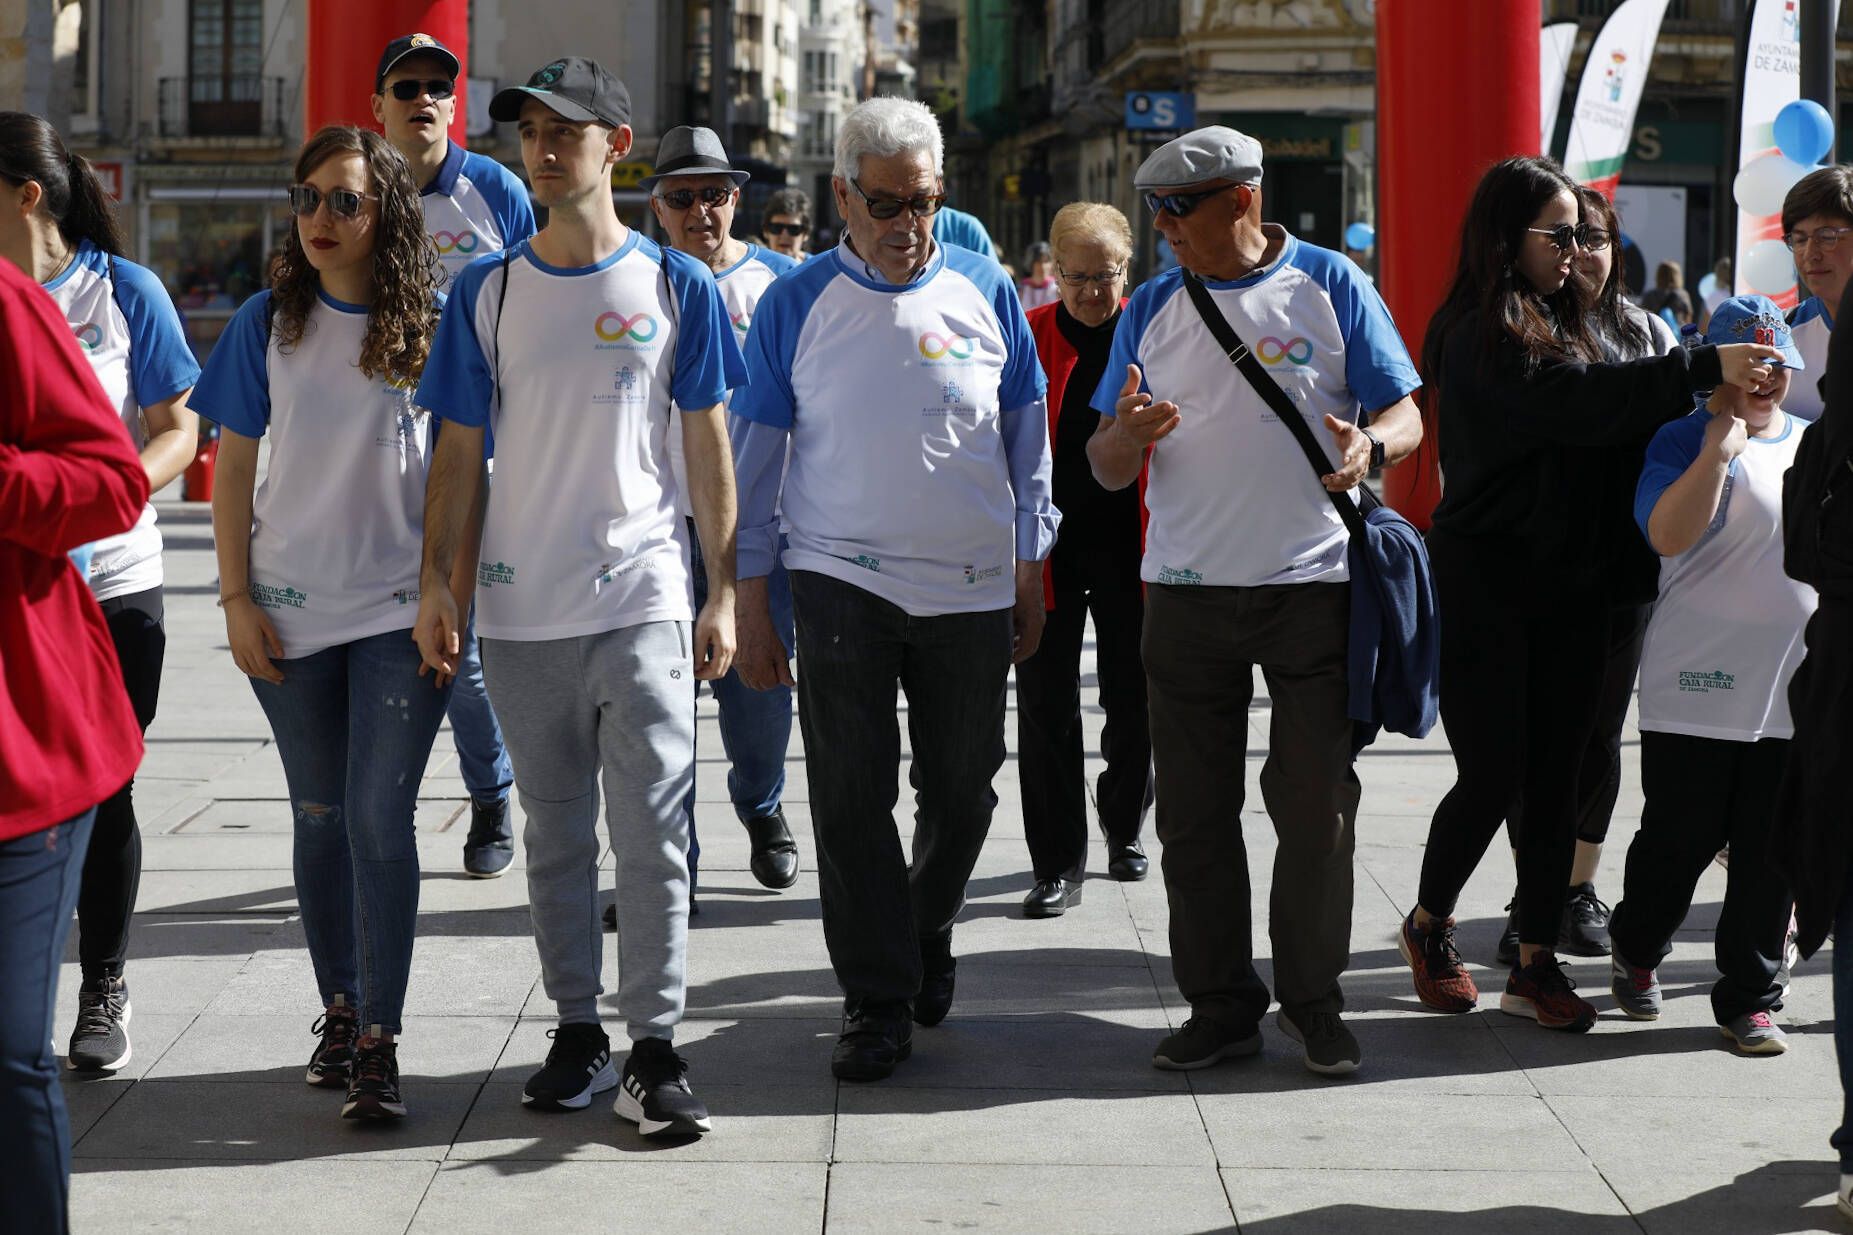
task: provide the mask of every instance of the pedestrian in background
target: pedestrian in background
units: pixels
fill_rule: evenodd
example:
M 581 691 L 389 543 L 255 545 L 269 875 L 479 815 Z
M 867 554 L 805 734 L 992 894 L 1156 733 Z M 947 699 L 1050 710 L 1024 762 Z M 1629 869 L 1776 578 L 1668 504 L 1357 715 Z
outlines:
M 768 197 L 762 215 L 761 235 L 766 248 L 795 262 L 801 262 L 809 255 L 812 221 L 812 202 L 802 189 L 788 187 L 777 190 Z
M 1026 273 L 1017 283 L 1019 299 L 1026 312 L 1043 305 L 1055 303 L 1061 297 L 1056 282 L 1056 261 L 1048 241 L 1037 241 L 1027 249 L 1024 260 Z

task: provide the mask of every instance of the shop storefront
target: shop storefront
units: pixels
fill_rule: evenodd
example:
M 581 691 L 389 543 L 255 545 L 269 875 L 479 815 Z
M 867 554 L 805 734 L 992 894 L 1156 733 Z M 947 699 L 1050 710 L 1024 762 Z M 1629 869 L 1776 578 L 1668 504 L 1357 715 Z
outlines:
M 191 345 L 202 362 L 238 306 L 266 285 L 269 257 L 284 243 L 291 220 L 284 195 L 290 168 L 239 166 L 234 177 L 222 168 L 146 165 L 140 169 L 136 195 L 136 259 L 160 276 L 182 316 Z

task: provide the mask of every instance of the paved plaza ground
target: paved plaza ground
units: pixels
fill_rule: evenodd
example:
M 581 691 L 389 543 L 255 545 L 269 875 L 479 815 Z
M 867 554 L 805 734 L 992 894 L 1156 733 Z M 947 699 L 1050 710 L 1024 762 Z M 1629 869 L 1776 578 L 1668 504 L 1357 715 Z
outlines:
M 1153 1044 L 1186 1014 L 1171 979 L 1163 882 L 1088 881 L 1084 903 L 1057 921 L 1023 921 L 1017 905 L 1030 883 L 1013 755 L 996 783 L 1001 802 L 955 938 L 960 983 L 950 1019 L 917 1035 L 914 1058 L 881 1085 L 838 1084 L 828 1071 L 840 1004 L 823 945 L 801 753 L 793 746 L 787 804 L 807 872 L 784 894 L 762 890 L 746 871 L 748 847 L 728 805 L 711 701 L 701 704 L 702 913 L 690 934 L 688 1017 L 678 1041 L 716 1128 L 697 1144 L 647 1144 L 601 1100 L 577 1115 L 541 1115 L 520 1106 L 521 1083 L 544 1058 L 551 1019 L 529 930 L 521 862 L 497 882 L 464 878 L 459 857 L 469 809 L 448 730 L 439 737 L 419 803 L 422 909 L 400 1057 L 411 1118 L 390 1128 L 343 1123 L 337 1096 L 301 1083 L 318 1006 L 292 886 L 290 824 L 283 773 L 260 710 L 224 649 L 206 508 L 166 502 L 168 651 L 164 691 L 136 792 L 147 856 L 129 962 L 134 1060 L 118 1077 L 68 1083 L 74 1138 L 74 1227 L 81 1232 L 863 1231 L 1286 1232 L 1782 1232 L 1840 1229 L 1828 1136 L 1840 1115 L 1826 955 L 1802 966 L 1783 1019 L 1793 1048 L 1782 1058 L 1735 1057 L 1710 1020 L 1711 939 L 1724 873 L 1712 867 L 1663 977 L 1667 1012 L 1655 1026 L 1626 1022 L 1607 996 L 1607 961 L 1575 961 L 1571 972 L 1604 1013 L 1586 1038 L 1549 1033 L 1496 1011 L 1501 974 L 1489 967 L 1512 876 L 1503 850 L 1490 857 L 1460 906 L 1460 940 L 1485 993 L 1479 1013 L 1451 1018 L 1420 1009 L 1394 945 L 1395 925 L 1412 900 L 1429 813 L 1453 776 L 1445 738 L 1383 741 L 1365 754 L 1348 1013 L 1365 1054 L 1362 1071 L 1342 1081 L 1311 1076 L 1269 1017 L 1264 1056 L 1185 1076 L 1151 1068 Z M 1253 784 L 1270 719 L 1264 690 L 1253 707 L 1247 808 L 1258 938 L 1265 955 L 1272 834 Z M 1613 898 L 1641 804 L 1633 729 L 1602 891 Z M 78 974 L 66 965 L 57 1042 L 69 1034 Z M 1100 729 L 1090 668 L 1085 690 L 1091 736 Z M 623 1037 L 608 996 L 608 1030 Z

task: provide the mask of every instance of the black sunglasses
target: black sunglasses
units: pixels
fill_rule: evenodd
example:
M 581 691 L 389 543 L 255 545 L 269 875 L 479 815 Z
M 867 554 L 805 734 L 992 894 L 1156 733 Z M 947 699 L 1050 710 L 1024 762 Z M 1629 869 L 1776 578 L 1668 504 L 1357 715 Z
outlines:
M 411 101 L 427 93 L 433 100 L 440 100 L 451 97 L 454 92 L 454 81 L 447 79 L 433 79 L 427 80 L 405 79 L 393 83 L 389 89 L 394 98 L 403 101 Z
M 898 216 L 904 208 L 909 210 L 914 217 L 927 217 L 936 213 L 943 205 L 947 198 L 945 194 L 921 194 L 905 199 L 890 197 L 870 197 L 854 179 L 848 181 L 864 201 L 871 217 L 878 220 L 889 220 Z
M 766 228 L 767 233 L 771 235 L 794 236 L 803 234 L 807 229 L 807 225 L 800 223 L 767 223 Z
M 1195 193 L 1159 194 L 1150 192 L 1144 193 L 1144 201 L 1154 216 L 1164 211 L 1176 218 L 1186 217 L 1205 201 L 1240 185 L 1226 185 Z
M 716 186 L 707 186 L 698 190 L 692 189 L 679 189 L 657 194 L 658 199 L 677 211 L 685 211 L 690 209 L 698 199 L 703 205 L 711 208 L 717 206 L 732 197 L 736 190 L 732 188 L 723 188 Z
M 1532 227 L 1525 229 L 1530 233 L 1546 236 L 1550 244 L 1561 253 L 1568 253 L 1572 247 L 1591 248 L 1592 229 L 1587 223 L 1569 224 L 1565 223 L 1549 229 Z
M 358 193 L 350 189 L 336 188 L 325 194 L 331 214 L 340 219 L 352 219 L 359 214 L 364 201 L 377 199 L 374 195 Z M 292 213 L 300 217 L 312 217 L 324 201 L 324 194 L 314 186 L 304 184 L 290 185 L 286 193 Z

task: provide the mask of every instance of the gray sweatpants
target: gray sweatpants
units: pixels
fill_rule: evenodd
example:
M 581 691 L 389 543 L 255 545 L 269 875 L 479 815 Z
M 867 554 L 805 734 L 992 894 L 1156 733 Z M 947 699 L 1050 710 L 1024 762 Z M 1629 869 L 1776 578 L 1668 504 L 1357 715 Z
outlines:
M 577 637 L 535 642 L 482 638 L 482 661 L 488 692 L 502 727 L 527 823 L 524 838 L 532 921 L 547 994 L 556 1003 L 561 1023 L 598 1023 L 603 939 L 598 901 L 598 788 L 602 771 L 608 829 L 616 867 L 619 950 L 619 1006 L 632 1040 L 671 1037 L 684 1011 L 688 876 L 688 830 L 682 804 L 693 780 L 694 718 L 687 701 L 692 670 L 689 623 L 664 621 Z

